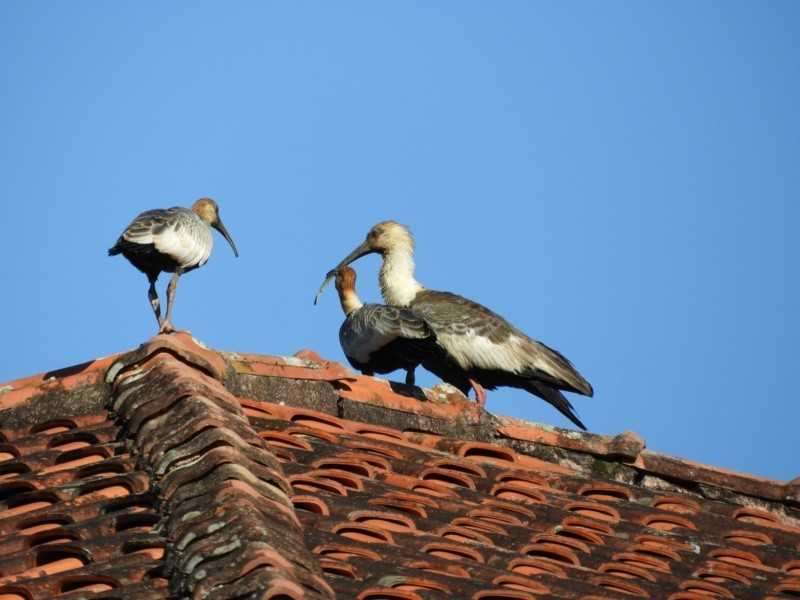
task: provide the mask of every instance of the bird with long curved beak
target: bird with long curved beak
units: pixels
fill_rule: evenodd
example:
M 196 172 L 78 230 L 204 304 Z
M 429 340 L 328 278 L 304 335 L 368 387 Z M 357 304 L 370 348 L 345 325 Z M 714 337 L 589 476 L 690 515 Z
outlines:
M 439 344 L 445 349 L 451 360 L 449 368 L 437 367 L 434 373 L 466 394 L 472 388 L 479 406 L 484 406 L 486 397 L 485 390 L 505 386 L 523 389 L 547 401 L 577 426 L 585 430 L 572 405 L 561 392 L 567 391 L 589 396 L 593 395 L 592 387 L 563 355 L 526 335 L 502 317 L 484 306 L 452 293 L 428 290 L 414 278 L 413 239 L 408 227 L 392 221 L 384 221 L 371 228 L 365 240 L 328 273 L 315 298 L 315 304 L 325 286 L 340 268 L 367 254 L 378 253 L 383 258 L 379 273 L 379 284 L 384 301 L 389 305 L 409 307 L 426 320 L 436 335 Z
M 405 384 L 410 387 L 415 384 L 415 368 L 422 363 L 430 370 L 432 365 L 441 364 L 443 368 L 448 363 L 448 357 L 444 349 L 437 343 L 435 334 L 429 324 L 411 308 L 391 306 L 380 304 L 363 304 L 355 291 L 356 272 L 348 266 L 342 266 L 335 272 L 335 285 L 345 317 L 339 331 L 340 344 L 351 366 L 366 375 L 383 374 L 402 369 L 406 371 Z
M 212 227 L 221 233 L 229 243 L 236 257 L 238 253 L 235 245 L 220 218 L 217 204 L 211 198 L 201 198 L 194 203 L 191 208 L 177 207 L 150 210 L 142 213 L 131 222 L 108 252 L 109 256 L 121 254 L 148 278 L 149 284 L 148 297 L 159 325 L 159 333 L 168 333 L 181 331 L 172 326 L 171 313 L 178 280 L 181 275 L 204 265 L 209 259 L 213 244 Z M 160 272 L 172 272 L 173 276 L 168 284 L 167 295 L 167 308 L 165 318 L 161 318 L 160 303 L 155 285 Z

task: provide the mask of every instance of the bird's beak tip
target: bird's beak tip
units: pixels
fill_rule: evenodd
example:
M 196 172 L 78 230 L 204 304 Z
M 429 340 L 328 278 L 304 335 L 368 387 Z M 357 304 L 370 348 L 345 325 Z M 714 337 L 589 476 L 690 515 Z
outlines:
M 212 227 L 213 227 L 222 234 L 231 247 L 234 253 L 235 257 L 239 257 L 238 251 L 230 235 L 221 220 L 218 219 L 215 223 L 212 223 Z
M 327 273 L 324 280 L 317 293 L 314 300 L 315 306 L 324 289 L 329 282 L 337 273 L 340 268 L 349 264 L 358 258 L 365 255 L 377 251 L 368 246 L 366 241 L 355 249 L 336 266 Z
M 314 305 L 316 305 L 324 290 L 327 285 L 336 273 L 338 266 L 327 273 L 324 280 L 319 289 L 314 299 Z

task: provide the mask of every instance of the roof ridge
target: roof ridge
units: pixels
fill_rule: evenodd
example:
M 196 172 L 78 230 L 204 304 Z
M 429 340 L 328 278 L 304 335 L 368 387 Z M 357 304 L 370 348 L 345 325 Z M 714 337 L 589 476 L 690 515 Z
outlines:
M 220 586 L 243 595 L 278 589 L 290 598 L 334 598 L 334 594 L 304 542 L 302 530 L 289 497 L 292 490 L 270 446 L 251 427 L 238 402 L 223 386 L 225 365 L 218 354 L 195 343 L 189 335 L 159 336 L 135 350 L 119 357 L 107 370 L 107 380 L 112 386 L 109 408 L 125 420 L 124 432 L 135 446 L 141 463 L 151 473 L 152 485 L 163 504 L 161 528 L 172 542 L 167 546 L 166 565 L 171 574 L 173 592 L 182 595 L 205 596 Z

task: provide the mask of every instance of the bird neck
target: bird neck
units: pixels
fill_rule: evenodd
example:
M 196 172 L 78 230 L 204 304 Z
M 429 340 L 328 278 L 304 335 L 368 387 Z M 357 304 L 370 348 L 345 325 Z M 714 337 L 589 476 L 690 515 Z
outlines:
M 402 306 L 408 306 L 419 292 L 425 289 L 414 277 L 414 264 L 411 248 L 400 247 L 386 252 L 383 257 L 383 261 L 379 274 L 379 281 L 381 292 L 385 302 L 389 305 Z
M 354 290 L 343 290 L 340 294 L 340 302 L 345 315 L 349 315 L 356 310 L 362 307 L 363 305 Z

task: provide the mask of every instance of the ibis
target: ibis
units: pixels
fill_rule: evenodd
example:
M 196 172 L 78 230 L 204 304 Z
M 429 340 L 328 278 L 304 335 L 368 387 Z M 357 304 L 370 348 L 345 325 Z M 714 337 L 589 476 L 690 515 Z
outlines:
M 373 226 L 365 240 L 328 273 L 316 297 L 342 267 L 367 254 L 378 253 L 383 258 L 379 273 L 380 290 L 386 305 L 410 307 L 428 323 L 451 361 L 449 368 L 432 371 L 437 375 L 466 394 L 473 388 L 479 406 L 485 405 L 486 391 L 503 386 L 523 389 L 547 401 L 582 430 L 587 429 L 562 391 L 592 396 L 593 388 L 561 353 L 527 336 L 504 318 L 482 305 L 453 293 L 428 290 L 415 279 L 413 255 L 414 241 L 408 227 L 393 221 L 385 221 Z
M 415 368 L 421 364 L 431 371 L 447 368 L 448 358 L 444 349 L 437 343 L 435 334 L 428 323 L 411 308 L 373 304 L 363 304 L 355 291 L 356 272 L 348 266 L 340 266 L 335 275 L 335 285 L 345 317 L 339 332 L 341 346 L 350 364 L 366 375 L 383 374 L 402 369 L 406 371 L 405 384 L 410 387 L 415 384 Z
M 221 233 L 229 243 L 236 257 L 238 252 L 219 215 L 218 205 L 211 198 L 201 198 L 194 203 L 191 208 L 179 207 L 149 210 L 142 213 L 129 224 L 114 245 L 108 251 L 109 256 L 121 254 L 148 278 L 149 284 L 148 297 L 159 325 L 159 333 L 170 333 L 180 331 L 171 324 L 171 313 L 178 280 L 181 275 L 204 265 L 209 259 L 213 246 L 212 227 Z M 167 307 L 165 317 L 161 317 L 160 302 L 155 285 L 161 271 L 174 273 L 167 287 Z

